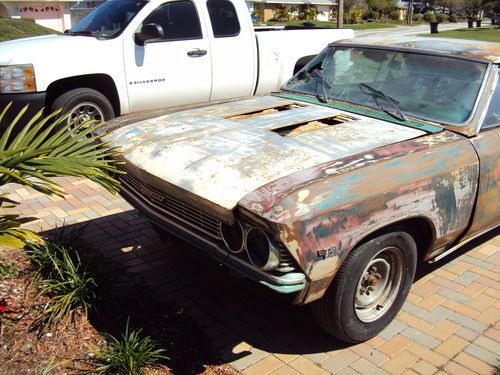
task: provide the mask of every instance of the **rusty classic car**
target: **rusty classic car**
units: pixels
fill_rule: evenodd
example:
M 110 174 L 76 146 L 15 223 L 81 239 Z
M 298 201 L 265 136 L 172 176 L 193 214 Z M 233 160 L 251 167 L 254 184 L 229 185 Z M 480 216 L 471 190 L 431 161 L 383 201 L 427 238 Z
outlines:
M 134 114 L 110 121 L 103 139 L 114 142 L 121 150 L 126 174 L 121 175 L 122 195 L 156 226 L 185 239 L 227 265 L 279 293 L 294 293 L 295 304 L 312 304 L 312 311 L 319 325 L 338 339 L 351 344 L 369 339 L 389 324 L 403 304 L 413 283 L 417 262 L 435 261 L 455 250 L 461 244 L 499 225 L 500 169 L 499 149 L 500 121 L 500 44 L 459 40 L 415 37 L 392 39 L 373 38 L 347 40 L 331 44 L 274 94 L 201 106 Z

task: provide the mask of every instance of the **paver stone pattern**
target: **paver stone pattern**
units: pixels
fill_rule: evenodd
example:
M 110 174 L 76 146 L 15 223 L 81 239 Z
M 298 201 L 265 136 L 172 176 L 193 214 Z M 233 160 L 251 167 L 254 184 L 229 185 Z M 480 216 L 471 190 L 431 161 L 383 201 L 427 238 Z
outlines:
M 244 374 L 403 374 L 436 374 L 440 373 L 463 374 L 491 374 L 500 357 L 500 238 L 498 230 L 466 245 L 437 265 L 420 267 L 407 301 L 395 320 L 380 334 L 365 343 L 349 347 L 334 340 L 320 330 L 311 328 L 309 308 L 291 305 L 291 296 L 277 294 L 247 279 L 238 277 L 235 273 L 220 265 L 207 255 L 175 237 L 160 238 L 148 223 L 121 197 L 112 195 L 91 181 L 74 178 L 59 178 L 67 193 L 65 198 L 49 197 L 18 185 L 3 186 L 0 191 L 9 193 L 10 198 L 23 203 L 14 210 L 39 219 L 26 225 L 30 229 L 47 234 L 64 225 L 68 227 L 82 227 L 86 241 L 123 269 L 137 274 L 144 279 L 162 301 L 177 304 L 193 318 L 225 362 Z

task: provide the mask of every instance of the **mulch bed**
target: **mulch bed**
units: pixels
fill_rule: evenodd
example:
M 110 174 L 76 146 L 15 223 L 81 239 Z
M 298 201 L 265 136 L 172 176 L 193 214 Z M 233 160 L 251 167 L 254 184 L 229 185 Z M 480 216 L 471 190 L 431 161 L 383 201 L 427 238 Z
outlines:
M 5 375 L 32 374 L 66 374 L 93 373 L 98 364 L 91 348 L 105 348 L 106 342 L 97 332 L 108 332 L 119 338 L 129 316 L 131 329 L 142 329 L 142 334 L 151 336 L 160 347 L 166 350 L 164 354 L 170 358 L 163 363 L 145 371 L 146 374 L 183 374 L 232 375 L 238 373 L 220 362 L 194 321 L 185 314 L 181 309 L 159 303 L 139 281 L 133 284 L 138 293 L 124 293 L 129 300 L 113 301 L 106 301 L 93 313 L 87 319 L 81 311 L 75 310 L 70 319 L 45 328 L 40 320 L 45 307 L 49 302 L 49 298 L 39 294 L 39 285 L 34 278 L 35 271 L 23 249 L 0 249 L 0 264 L 7 265 L 10 271 L 0 276 L 0 373 Z

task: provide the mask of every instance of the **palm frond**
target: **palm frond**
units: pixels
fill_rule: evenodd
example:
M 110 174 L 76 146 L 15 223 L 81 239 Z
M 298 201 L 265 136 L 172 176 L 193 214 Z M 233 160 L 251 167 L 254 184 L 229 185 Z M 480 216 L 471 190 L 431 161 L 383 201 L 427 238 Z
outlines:
M 118 150 L 108 143 L 101 142 L 102 135 L 96 135 L 95 131 L 104 123 L 87 122 L 77 125 L 73 123 L 67 123 L 67 116 L 58 116 L 59 110 L 43 118 L 43 109 L 34 115 L 20 131 L 16 136 L 13 132 L 26 112 L 28 107 L 24 107 L 6 127 L 1 124 L 12 104 L 8 104 L 0 114 L 0 127 L 5 129 L 0 138 L 0 186 L 10 183 L 17 183 L 47 195 L 64 196 L 64 190 L 54 177 L 65 176 L 86 177 L 113 193 L 118 192 L 119 182 L 111 175 L 123 173 L 116 168 L 120 162 L 113 158 L 119 154 Z M 30 218 L 23 218 L 15 214 L 8 214 L 0 212 L 0 244 L 15 247 L 21 247 L 27 242 L 40 242 L 40 237 L 29 230 L 19 229 L 22 224 L 34 219 Z M 0 208 L 11 208 L 18 203 L 7 199 L 5 194 L 0 194 Z
M 114 173 L 120 173 L 116 167 L 119 162 L 112 158 L 118 154 L 117 150 L 107 143 L 99 144 L 101 136 L 94 135 L 96 130 L 104 124 L 89 122 L 78 125 L 66 123 L 66 116 L 56 119 L 57 111 L 42 119 L 42 112 L 37 113 L 20 132 L 17 136 L 11 137 L 12 131 L 25 112 L 25 107 L 8 126 L 0 139 L 0 184 L 15 182 L 32 188 L 45 194 L 62 195 L 62 190 L 56 181 L 50 177 L 68 176 L 88 177 L 113 193 L 117 192 L 120 183 L 110 175 Z M 9 106 L 0 115 L 1 122 Z

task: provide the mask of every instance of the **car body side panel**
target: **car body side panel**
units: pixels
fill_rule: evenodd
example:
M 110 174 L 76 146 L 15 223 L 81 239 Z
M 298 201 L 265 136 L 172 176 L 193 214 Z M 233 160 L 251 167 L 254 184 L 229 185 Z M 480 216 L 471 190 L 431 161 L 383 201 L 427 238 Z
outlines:
M 417 138 L 305 170 L 269 184 L 248 195 L 239 204 L 279 226 L 281 238 L 310 280 L 309 289 L 298 302 L 305 303 L 321 297 L 348 253 L 361 241 L 371 233 L 388 225 L 410 218 L 421 217 L 432 223 L 435 234 L 433 248 L 441 247 L 457 238 L 467 227 L 473 210 L 479 172 L 478 158 L 469 140 L 448 131 Z
M 500 134 L 500 128 L 495 128 L 479 133 L 479 135 L 471 140 L 480 158 L 480 175 L 477 201 L 472 224 L 464 238 L 472 237 L 488 229 L 490 229 L 498 225 L 500 221 L 500 154 L 499 144 Z

